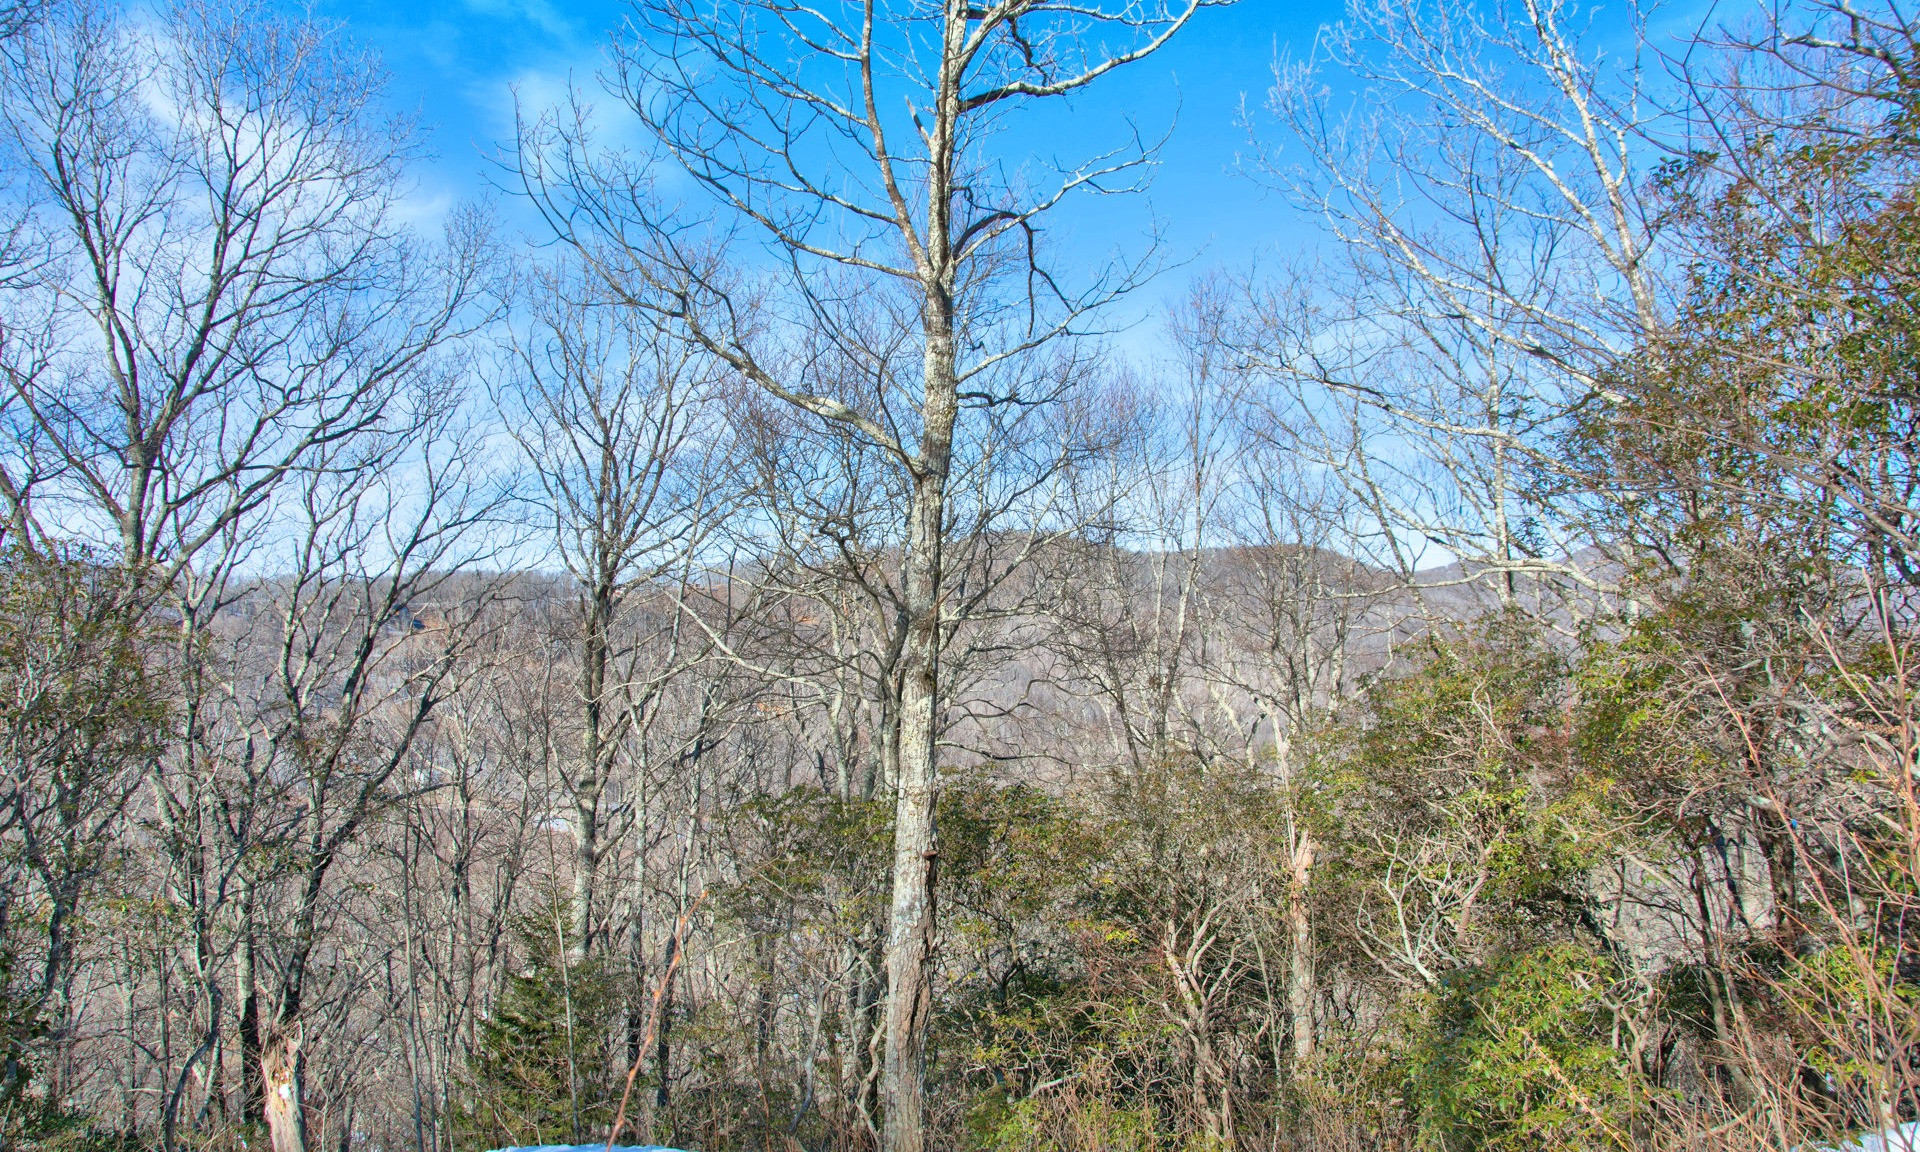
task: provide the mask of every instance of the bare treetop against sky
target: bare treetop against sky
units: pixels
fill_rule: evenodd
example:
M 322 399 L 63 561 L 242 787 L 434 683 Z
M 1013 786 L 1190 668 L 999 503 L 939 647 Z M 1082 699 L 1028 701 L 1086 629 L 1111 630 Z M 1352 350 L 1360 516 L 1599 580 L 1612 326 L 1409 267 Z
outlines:
M 1247 120 L 1250 113 L 1269 146 L 1279 139 L 1264 107 L 1273 82 L 1275 60 L 1310 58 L 1320 29 L 1346 16 L 1346 0 L 1244 0 L 1205 12 L 1164 50 L 1116 78 L 1021 119 L 995 146 L 1011 162 L 1024 151 L 1036 160 L 1083 158 L 1089 146 L 1122 146 L 1133 129 L 1148 141 L 1165 139 L 1148 194 L 1083 199 L 1073 214 L 1053 223 L 1051 241 L 1090 265 L 1121 251 L 1139 252 L 1150 233 L 1160 229 L 1162 264 L 1170 269 L 1244 265 L 1255 257 L 1287 257 L 1316 245 L 1322 234 L 1315 223 L 1245 172 L 1253 167 Z M 513 139 L 515 93 L 531 113 L 561 101 L 570 82 L 588 92 L 616 142 L 638 142 L 639 134 L 619 140 L 622 107 L 600 87 L 609 38 L 622 33 L 630 10 L 624 0 L 317 0 L 315 14 L 342 22 L 355 40 L 378 51 L 390 75 L 388 98 L 397 110 L 418 115 L 432 157 L 414 168 L 414 212 L 430 221 L 464 199 L 494 195 L 506 217 L 539 228 L 495 188 L 511 184 L 493 161 Z M 1679 39 L 1694 31 L 1708 5 L 1691 2 L 1660 5 L 1648 20 L 1650 32 Z M 1183 296 L 1190 275 L 1177 274 L 1156 279 L 1136 307 Z M 1623 3 L 1611 15 L 1605 6 L 1589 14 L 1604 43 L 1610 22 L 1625 33 L 1634 5 Z
M 1165 256 L 1174 261 L 1241 262 L 1257 248 L 1299 234 L 1300 222 L 1252 181 L 1233 175 L 1248 140 L 1241 118 L 1241 101 L 1257 109 L 1271 84 L 1275 51 L 1305 55 L 1319 26 L 1341 16 L 1339 0 L 1245 0 L 1234 6 L 1204 12 L 1163 51 L 1106 84 L 1094 85 L 1042 118 L 1021 122 L 1002 143 L 1005 154 L 1027 148 L 1036 157 L 1083 154 L 1089 144 L 1126 142 L 1130 122 L 1146 140 L 1168 136 L 1150 194 L 1083 203 L 1071 236 L 1054 236 L 1097 261 L 1116 248 L 1136 249 L 1156 222 L 1165 228 Z M 417 109 L 437 156 L 419 171 L 421 208 L 431 213 L 486 190 L 489 155 L 513 137 L 513 92 L 534 109 L 560 100 L 569 81 L 593 90 L 605 62 L 604 45 L 626 17 L 621 0 L 452 0 L 399 4 L 367 0 L 323 0 L 318 13 L 345 22 L 356 39 L 378 49 L 391 73 L 390 98 L 400 109 Z M 610 115 L 615 102 L 602 96 L 595 106 Z

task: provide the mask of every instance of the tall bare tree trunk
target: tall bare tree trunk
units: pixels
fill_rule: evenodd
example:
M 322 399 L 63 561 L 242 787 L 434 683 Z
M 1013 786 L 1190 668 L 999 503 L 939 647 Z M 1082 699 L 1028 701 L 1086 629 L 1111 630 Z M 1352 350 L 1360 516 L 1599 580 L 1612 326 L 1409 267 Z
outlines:
M 922 1152 L 924 1145 L 925 1042 L 930 1005 L 935 913 L 938 685 L 941 632 L 942 542 L 953 429 L 957 414 L 951 276 L 944 247 L 946 203 L 943 187 L 931 199 L 936 219 L 930 228 L 929 277 L 923 311 L 925 335 L 922 439 L 914 471 L 905 578 L 908 636 L 902 655 L 893 868 L 887 958 L 886 1050 L 882 1084 L 884 1152 Z
M 1158 50 L 1207 0 L 1038 5 L 1022 0 L 941 0 L 936 9 L 854 5 L 844 26 L 821 12 L 825 37 L 844 47 L 846 98 L 809 93 L 780 60 L 788 48 L 797 62 L 817 59 L 822 41 L 795 28 L 784 8 L 759 0 L 719 7 L 638 0 L 644 34 L 616 55 L 622 99 L 695 178 L 795 259 L 793 287 L 830 343 L 850 351 L 863 340 L 842 324 L 851 301 L 838 287 L 830 304 L 813 273 L 816 258 L 918 292 L 923 372 L 918 396 L 890 381 L 867 412 L 759 358 L 760 337 L 705 257 L 694 262 L 626 182 L 607 179 L 582 138 L 563 126 L 522 134 L 519 172 L 544 215 L 599 273 L 617 282 L 639 273 L 622 300 L 661 316 L 756 387 L 851 434 L 904 466 L 911 486 L 897 600 L 887 593 L 888 635 L 903 645 L 877 692 L 896 793 L 893 859 L 886 936 L 886 1001 L 880 1085 L 883 1152 L 923 1152 L 926 1030 L 932 995 L 942 613 L 966 611 L 943 603 L 943 539 L 961 380 L 983 384 L 1038 348 L 1078 330 L 1072 322 L 1137 281 L 1129 269 L 1084 297 L 1063 296 L 1036 256 L 1034 223 L 1069 195 L 1139 163 L 1110 153 L 1062 175 L 1056 192 L 1031 199 L 978 170 L 973 125 L 998 121 L 1015 103 L 1060 98 Z M 794 183 L 767 175 L 815 154 L 811 133 L 828 122 L 862 143 L 875 166 L 879 201 L 858 205 L 807 176 Z M 957 316 L 986 316 L 956 300 L 988 302 L 1002 244 L 1026 252 L 1027 275 L 1006 278 L 1002 288 L 1024 304 L 1029 327 L 1004 346 L 989 319 L 968 327 L 969 366 L 963 372 L 957 356 Z M 906 96 L 917 130 L 900 153 L 881 112 Z M 707 89 L 721 75 L 771 99 L 713 103 Z M 852 247 L 836 252 L 819 208 L 845 215 Z M 711 150 L 715 138 L 743 143 L 756 159 L 719 161 Z M 562 188 L 615 209 L 614 218 L 579 212 Z M 639 234 L 618 226 L 595 238 L 630 202 Z M 888 45 L 902 32 L 925 40 L 899 58 Z M 638 259 L 631 267 L 607 262 L 602 240 Z M 810 203 L 802 213 L 748 206 L 790 201 Z M 560 168 L 548 167 L 550 147 L 572 154 Z M 874 255 L 882 235 L 895 263 Z M 918 417 L 917 443 L 900 433 Z M 1111 49 L 1105 31 L 1128 41 Z M 656 52 L 655 36 L 676 48 Z
M 572 962 L 583 961 L 591 952 L 598 867 L 602 848 L 600 833 L 600 801 L 606 786 L 604 707 L 609 659 L 609 631 L 616 591 L 605 556 L 598 557 L 600 570 L 589 595 L 581 653 L 580 682 L 583 728 L 579 760 L 571 786 L 574 809 L 573 832 L 575 850 L 568 957 Z
M 576 790 L 575 815 L 572 826 L 575 854 L 569 914 L 570 920 L 565 960 L 576 964 L 586 958 L 590 950 L 589 943 L 593 925 L 592 906 L 595 894 L 595 880 L 600 852 L 597 789 L 589 790 Z
M 889 995 L 886 1002 L 886 1050 L 882 1077 L 883 1145 L 887 1152 L 922 1152 L 926 1024 L 931 1002 L 931 960 L 934 920 L 933 882 L 936 856 L 931 748 L 926 756 L 903 755 L 896 814 L 895 847 L 887 961 Z M 910 708 L 932 712 L 931 692 L 910 704 Z

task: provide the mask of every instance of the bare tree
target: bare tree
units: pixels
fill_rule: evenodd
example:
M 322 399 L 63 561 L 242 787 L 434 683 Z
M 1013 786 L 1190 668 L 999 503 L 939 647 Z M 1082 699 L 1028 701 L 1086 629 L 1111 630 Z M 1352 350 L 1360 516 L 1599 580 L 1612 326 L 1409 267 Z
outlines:
M 312 788 L 308 899 L 277 1007 L 283 1026 L 297 1022 L 315 907 L 338 849 L 365 821 L 328 812 L 339 758 L 360 756 L 359 704 L 322 740 L 316 714 L 368 690 L 364 674 L 386 657 L 376 641 L 342 653 L 341 623 L 308 601 L 286 617 L 282 687 L 292 712 L 245 713 L 262 699 L 249 691 L 237 717 L 220 628 L 277 565 L 295 603 L 325 587 L 334 616 L 358 594 L 376 629 L 388 627 L 381 597 L 407 597 L 413 564 L 443 564 L 467 512 L 449 513 L 447 460 L 435 446 L 407 456 L 406 445 L 433 441 L 447 418 L 440 348 L 467 328 L 482 266 L 476 220 L 462 215 L 444 246 L 422 244 L 394 219 L 408 132 L 375 114 L 381 74 L 328 28 L 247 5 L 176 5 L 150 30 L 108 4 L 59 3 L 5 42 L 3 139 L 19 245 L 33 256 L 12 274 L 0 334 L 0 370 L 7 378 L 4 492 L 17 545 L 36 550 L 67 536 L 96 543 L 130 575 L 122 609 L 133 619 L 165 603 L 181 706 L 173 745 L 148 765 L 167 892 L 191 926 L 190 984 L 198 990 L 194 1051 L 178 1066 L 162 1053 L 163 1140 L 171 1148 L 178 1111 L 196 1074 L 212 1108 L 225 1037 L 224 965 L 235 962 L 244 1064 L 259 1057 L 255 954 L 256 865 L 274 815 L 261 812 L 293 759 Z M 396 468 L 419 480 L 421 535 L 380 540 L 365 521 Z M 342 660 L 363 675 L 319 685 L 317 668 L 343 673 Z M 236 939 L 220 925 L 235 900 L 245 926 Z
M 266 836 L 284 870 L 283 926 L 266 949 L 272 977 L 260 1049 L 266 1112 L 275 1152 L 303 1152 L 308 1145 L 303 1049 L 315 1039 L 309 1004 L 314 989 L 339 976 L 321 962 L 335 866 L 368 825 L 415 794 L 444 786 L 439 773 L 413 755 L 439 707 L 476 668 L 468 657 L 491 586 L 461 574 L 484 553 L 471 530 L 498 513 L 498 500 L 479 464 L 482 449 L 456 424 L 457 394 L 426 390 L 416 401 L 430 406 L 423 439 L 396 438 L 304 473 L 288 543 L 287 566 L 260 590 L 268 609 L 255 617 L 274 640 L 274 657 L 242 701 L 266 759 L 258 775 L 278 793 Z
M 1302 446 L 1353 483 L 1380 532 L 1382 558 L 1404 569 L 1457 559 L 1510 604 L 1524 575 L 1591 585 L 1595 575 L 1564 558 L 1576 545 L 1564 523 L 1524 499 L 1531 481 L 1554 462 L 1552 439 L 1571 412 L 1608 402 L 1602 378 L 1617 357 L 1664 322 L 1666 311 L 1657 215 L 1646 202 L 1648 179 L 1663 153 L 1649 132 L 1664 110 L 1652 105 L 1642 16 L 1611 25 L 1567 0 L 1518 0 L 1483 6 L 1357 2 L 1342 23 L 1324 31 L 1312 61 L 1279 63 L 1268 107 L 1286 131 L 1261 160 L 1265 176 L 1325 222 L 1339 248 L 1329 266 L 1288 270 L 1259 294 L 1251 353 L 1285 385 Z
M 1039 347 L 1072 333 L 1129 277 L 1070 292 L 1037 261 L 1037 233 L 1050 212 L 1075 196 L 1125 183 L 1143 156 L 1131 145 L 1061 174 L 1053 186 L 1029 193 L 1004 177 L 988 149 L 992 129 L 1021 104 L 1060 98 L 1162 47 L 1206 1 L 1082 6 L 1015 0 L 978 9 L 953 2 L 933 11 L 857 4 L 797 13 L 775 5 L 729 4 L 711 12 L 662 3 L 637 8 L 635 42 L 617 44 L 612 83 L 666 157 L 681 165 L 728 223 L 759 234 L 787 274 L 765 299 L 727 275 L 706 246 L 648 202 L 636 167 L 591 152 L 584 111 L 525 128 L 519 170 L 553 225 L 640 305 L 668 314 L 754 386 L 863 438 L 897 463 L 909 493 L 899 512 L 901 660 L 887 690 L 894 700 L 889 771 L 897 794 L 891 918 L 889 924 L 884 1148 L 916 1152 L 923 1146 L 924 1046 L 931 996 L 940 655 L 949 610 L 944 552 L 957 435 L 999 407 L 1044 404 L 1051 386 L 1017 367 Z M 809 368 L 824 355 L 845 361 L 858 375 L 822 379 Z M 892 328 L 862 322 L 878 310 Z
M 570 748 L 555 748 L 557 773 L 570 800 L 575 851 L 570 945 L 576 958 L 588 956 L 599 929 L 596 886 L 610 818 L 617 824 L 643 818 L 644 781 L 634 773 L 635 737 L 652 719 L 666 685 L 700 649 L 698 630 L 685 636 L 679 611 L 655 612 L 644 629 L 628 612 L 630 598 L 654 596 L 686 581 L 719 508 L 716 488 L 725 469 L 726 437 L 715 405 L 721 372 L 703 351 L 609 297 L 603 282 L 570 267 L 549 270 L 532 284 L 531 323 L 511 348 L 515 381 L 503 411 L 533 478 L 539 529 L 577 588 L 576 629 L 579 717 Z M 627 791 L 617 812 L 602 811 L 608 790 L 624 774 Z M 665 629 L 656 644 L 645 628 Z
M 0 352 L 11 398 L 4 488 L 15 520 L 39 539 L 52 529 L 111 544 L 125 563 L 161 585 L 268 500 L 276 486 L 311 454 L 379 425 L 429 353 L 462 330 L 481 267 L 474 221 L 462 217 L 448 249 L 419 244 L 393 217 L 406 132 L 375 114 L 381 74 L 321 25 L 282 18 L 256 5 L 183 4 L 169 9 L 150 38 L 112 7 L 83 1 L 64 5 L 7 43 L 5 109 L 0 137 L 30 241 L 43 252 L 29 281 L 10 295 Z

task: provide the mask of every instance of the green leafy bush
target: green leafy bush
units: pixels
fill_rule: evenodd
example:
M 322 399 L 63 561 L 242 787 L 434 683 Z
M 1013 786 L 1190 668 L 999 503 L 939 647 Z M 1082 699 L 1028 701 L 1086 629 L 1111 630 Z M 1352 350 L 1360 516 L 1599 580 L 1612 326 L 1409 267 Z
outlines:
M 1455 974 L 1431 997 L 1410 1064 L 1407 1096 L 1417 1115 L 1421 1146 L 1439 1152 L 1458 1150 L 1629 1148 L 1633 1118 L 1646 1102 L 1642 1086 L 1613 1040 L 1616 1023 L 1612 997 L 1620 975 L 1604 956 L 1572 944 L 1558 944 L 1515 955 Z

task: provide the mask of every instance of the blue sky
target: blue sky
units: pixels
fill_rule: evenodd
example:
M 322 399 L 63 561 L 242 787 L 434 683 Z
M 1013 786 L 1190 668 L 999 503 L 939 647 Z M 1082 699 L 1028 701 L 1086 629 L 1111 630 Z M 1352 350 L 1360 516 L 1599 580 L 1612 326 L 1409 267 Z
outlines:
M 1243 99 L 1256 108 L 1264 98 L 1276 50 L 1306 54 L 1320 25 L 1339 16 L 1340 0 L 1245 0 L 1234 6 L 1202 12 L 1167 50 L 1099 83 L 1033 134 L 1008 138 L 1007 148 L 1048 149 L 1060 135 L 1075 153 L 1085 140 L 1121 141 L 1130 117 L 1148 137 L 1172 130 L 1148 196 L 1113 199 L 1077 213 L 1059 241 L 1092 259 L 1116 250 L 1135 251 L 1156 220 L 1165 228 L 1164 258 L 1185 265 L 1164 275 L 1152 295 L 1178 295 L 1194 269 L 1217 263 L 1242 264 L 1257 251 L 1305 243 L 1310 229 L 1236 169 L 1248 145 L 1240 114 Z M 427 216 L 459 199 L 485 194 L 489 155 L 510 138 L 514 89 L 531 105 L 551 104 L 571 81 L 590 85 L 604 58 L 603 47 L 627 11 L 623 0 L 443 0 L 395 4 L 366 0 L 318 0 L 315 14 L 344 23 L 354 39 L 378 51 L 391 75 L 390 96 L 396 107 L 419 114 L 435 157 L 417 170 L 417 211 Z M 509 220 L 519 218 L 510 205 L 502 205 Z
M 1130 121 L 1146 139 L 1169 134 L 1148 194 L 1081 202 L 1051 218 L 1048 235 L 1064 272 L 1100 267 L 1113 255 L 1138 256 L 1156 225 L 1162 230 L 1161 276 L 1108 316 L 1123 349 L 1150 354 L 1160 345 L 1156 324 L 1141 324 L 1185 297 L 1194 277 L 1212 268 L 1244 269 L 1256 258 L 1270 266 L 1327 242 L 1319 221 L 1303 216 L 1248 175 L 1250 145 L 1243 109 L 1262 122 L 1276 54 L 1307 57 L 1321 28 L 1343 16 L 1344 0 L 1241 0 L 1235 5 L 1202 11 L 1165 51 L 1099 81 L 1064 107 L 1055 105 L 1019 122 L 995 142 L 1000 159 L 1015 168 L 1028 158 L 1084 158 L 1127 141 Z M 390 76 L 389 97 L 396 108 L 418 114 L 434 157 L 415 168 L 414 214 L 423 224 L 460 199 L 489 195 L 488 176 L 502 175 L 490 160 L 511 138 L 515 92 L 530 109 L 553 106 L 573 82 L 597 93 L 607 45 L 627 14 L 627 0 L 313 0 L 315 15 L 342 23 L 354 40 L 378 51 Z M 1651 9 L 1656 38 L 1669 47 L 1696 29 L 1703 14 L 1727 20 L 1749 9 L 1749 0 L 1670 0 Z M 1604 43 L 1631 0 L 1602 0 L 1584 11 Z M 500 213 L 510 227 L 532 229 L 537 222 L 509 196 L 498 196 Z

